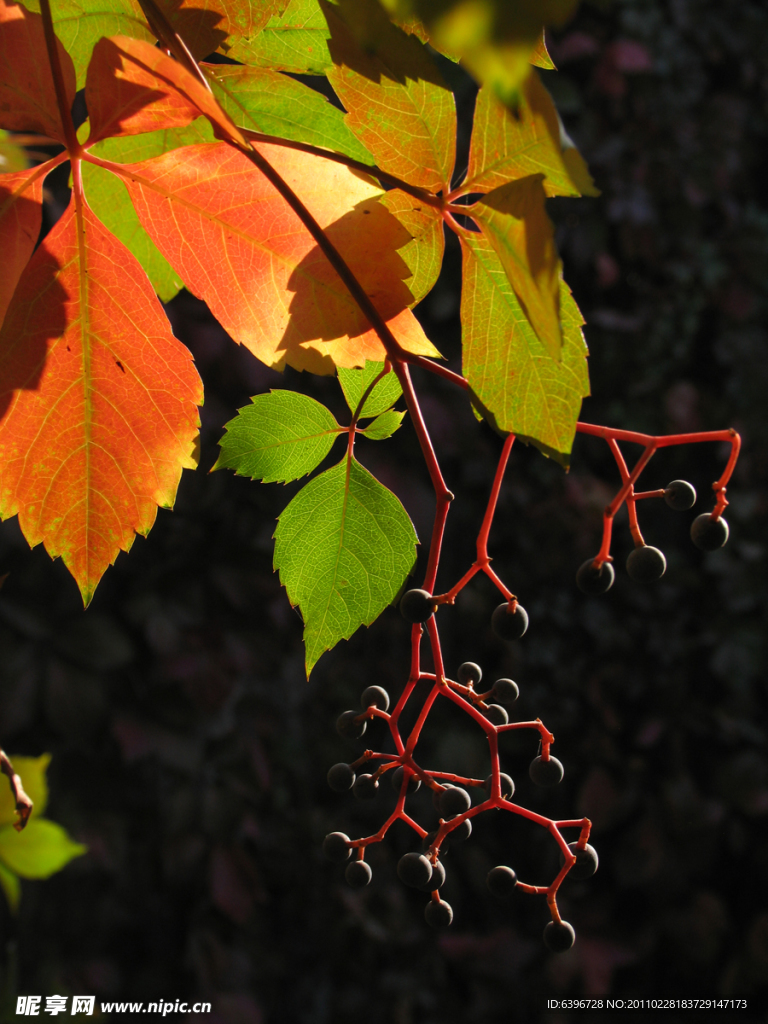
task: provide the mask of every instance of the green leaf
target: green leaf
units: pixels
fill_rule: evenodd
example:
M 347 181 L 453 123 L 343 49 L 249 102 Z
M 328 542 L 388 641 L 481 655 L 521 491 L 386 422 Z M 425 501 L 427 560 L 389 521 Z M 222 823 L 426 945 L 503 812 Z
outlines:
M 52 754 L 46 753 L 36 758 L 12 755 L 10 759 L 16 773 L 21 778 L 23 788 L 33 802 L 32 816 L 39 816 L 44 812 L 48 799 L 48 790 L 46 774 Z M 18 820 L 8 778 L 0 776 L 0 826 L 11 825 Z
M 487 239 L 479 234 L 466 233 L 462 236 L 463 266 L 463 285 L 461 311 L 463 330 L 463 372 L 471 386 L 473 403 L 495 429 L 502 433 L 515 433 L 567 466 L 582 398 L 589 394 L 586 359 L 587 351 L 581 329 L 583 319 L 566 284 L 560 282 L 560 307 L 563 341 L 560 360 L 554 359 L 537 338 L 514 293 L 497 253 Z
M 203 65 L 217 98 L 235 123 L 240 127 L 294 141 L 306 143 L 331 150 L 369 164 L 373 162 L 371 155 L 344 123 L 344 114 L 317 91 L 277 71 L 264 68 L 221 65 Z
M 346 123 L 373 155 L 379 168 L 424 188 L 447 191 L 454 164 L 456 132 L 456 115 L 453 95 L 421 42 L 392 24 L 376 0 L 342 0 L 337 4 L 319 0 L 331 32 L 329 48 L 335 64 L 328 71 L 329 79 L 347 112 Z
M 112 173 L 84 160 L 82 166 L 84 187 L 88 203 L 102 223 L 125 244 L 140 262 L 160 299 L 169 302 L 185 284 L 181 278 L 162 255 L 141 224 L 123 181 Z M 139 135 L 107 139 L 91 147 L 88 152 L 100 158 L 122 163 L 136 162 L 158 156 L 180 146 L 215 142 L 210 124 L 205 117 L 200 117 L 189 126 L 152 132 Z
M 384 368 L 384 362 L 367 361 L 362 369 L 338 368 L 338 378 L 348 405 L 354 415 L 364 393 Z M 366 400 L 358 418 L 366 418 L 376 416 L 390 408 L 403 392 L 395 372 L 390 370 L 374 387 Z
M 400 427 L 406 411 L 390 410 L 381 414 L 371 423 L 367 427 L 359 432 L 371 440 L 382 440 L 388 438 Z
M 321 654 L 342 639 L 348 639 L 360 625 L 370 625 L 395 598 L 415 563 L 417 538 L 413 525 L 399 500 L 353 458 L 345 457 L 340 463 L 313 479 L 301 490 L 282 513 L 275 535 L 274 563 L 292 605 L 299 605 L 305 624 L 306 669 L 308 676 Z
M 269 482 L 287 482 L 308 474 L 319 465 L 329 452 L 339 433 L 344 432 L 327 408 L 310 397 L 292 391 L 274 390 L 267 394 L 257 395 L 251 399 L 253 404 L 239 409 L 237 418 L 226 424 L 227 433 L 220 443 L 221 453 L 213 469 L 230 468 L 240 475 Z
M 382 196 L 380 203 L 396 217 L 413 238 L 397 250 L 413 276 L 406 281 L 413 298 L 413 304 L 419 302 L 429 293 L 436 282 L 441 269 L 444 250 L 444 224 L 440 210 L 421 201 L 399 189 L 392 189 Z
M 0 829 L 0 859 L 6 867 L 16 874 L 24 878 L 46 878 L 63 868 L 70 860 L 87 852 L 87 847 L 72 840 L 65 830 L 59 825 L 46 819 L 32 819 L 20 834 L 10 827 Z
M 316 0 L 289 0 L 282 13 L 272 17 L 261 31 L 250 38 L 236 38 L 226 50 L 228 56 L 245 64 L 271 68 L 292 73 L 321 74 L 333 63 L 327 46 L 328 30 L 326 22 Z
M 29 164 L 25 150 L 13 142 L 14 137 L 4 130 L 0 130 L 0 174 L 14 172 L 24 170 Z

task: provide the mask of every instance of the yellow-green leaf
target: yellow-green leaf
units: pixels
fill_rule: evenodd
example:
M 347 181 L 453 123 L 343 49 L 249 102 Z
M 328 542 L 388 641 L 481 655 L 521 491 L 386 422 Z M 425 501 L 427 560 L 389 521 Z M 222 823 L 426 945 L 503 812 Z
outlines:
M 87 847 L 72 840 L 64 828 L 52 821 L 38 818 L 30 821 L 25 829 L 20 833 L 11 828 L 0 829 L 0 859 L 7 868 L 23 878 L 37 879 L 46 878 L 63 868 L 70 860 L 87 852 Z

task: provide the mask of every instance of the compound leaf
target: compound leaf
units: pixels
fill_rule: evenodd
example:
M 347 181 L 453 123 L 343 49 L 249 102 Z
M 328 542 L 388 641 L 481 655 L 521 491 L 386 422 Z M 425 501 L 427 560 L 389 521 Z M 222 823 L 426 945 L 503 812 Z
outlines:
M 87 847 L 71 839 L 66 830 L 56 823 L 45 819 L 32 819 L 21 833 L 9 828 L 0 829 L 0 859 L 7 868 L 23 878 L 36 879 L 46 878 L 62 869 L 70 860 L 87 852 Z
M 313 479 L 298 493 L 282 513 L 275 534 L 274 562 L 292 605 L 300 607 L 305 626 L 306 669 L 309 674 L 323 652 L 354 633 L 360 625 L 370 625 L 395 597 L 415 564 L 417 537 L 412 524 L 400 501 L 353 458 L 345 457 L 341 462 Z
M 327 44 L 328 31 L 326 21 L 316 0 L 289 0 L 282 11 L 275 14 L 269 19 L 261 31 L 249 37 L 236 38 L 226 49 L 228 56 L 245 64 L 271 68 L 294 73 L 323 74 L 332 63 Z
M 43 175 L 38 167 L 34 169 L 0 175 L 0 251 L 3 255 L 3 269 L 0 275 L 0 321 L 1 325 L 19 279 L 32 254 L 39 235 L 42 219 L 42 193 Z
M 401 425 L 405 412 L 397 410 L 389 410 L 381 414 L 366 427 L 359 432 L 370 440 L 382 440 L 391 436 Z
M 340 432 L 344 431 L 327 408 L 310 397 L 293 391 L 274 390 L 267 394 L 257 395 L 250 400 L 254 404 L 238 409 L 238 416 L 226 425 L 227 433 L 220 443 L 221 453 L 213 469 L 230 468 L 240 475 L 268 482 L 288 482 L 308 474 L 319 465 L 329 452 Z
M 384 362 L 367 361 L 362 369 L 349 369 L 340 367 L 338 371 L 339 382 L 350 410 L 355 413 L 364 393 L 384 368 Z M 376 416 L 390 408 L 403 392 L 396 374 L 390 370 L 373 388 L 366 400 L 358 418 L 364 418 Z

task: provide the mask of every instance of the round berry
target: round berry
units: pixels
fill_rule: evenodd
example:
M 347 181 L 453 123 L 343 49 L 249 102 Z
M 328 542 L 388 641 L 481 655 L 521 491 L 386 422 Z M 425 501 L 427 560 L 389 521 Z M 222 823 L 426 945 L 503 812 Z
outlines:
M 510 611 L 509 604 L 505 602 L 497 607 L 492 616 L 491 623 L 493 631 L 501 640 L 513 641 L 521 638 L 527 630 L 529 621 L 527 612 L 521 605 L 517 604 L 514 613 Z
M 391 776 L 391 781 L 393 789 L 398 793 L 401 791 L 404 774 L 404 767 L 401 765 L 394 770 Z M 409 793 L 417 791 L 421 785 L 421 781 L 417 775 L 411 773 L 408 778 L 407 791 Z
M 575 932 L 572 926 L 568 922 L 562 921 L 558 923 L 550 921 L 545 928 L 543 937 L 545 945 L 553 952 L 559 953 L 567 951 L 573 946 L 575 939 Z
M 588 844 L 581 850 L 575 841 L 567 845 L 569 849 L 576 857 L 576 861 L 571 868 L 567 877 L 573 880 L 582 880 L 591 877 L 597 871 L 599 862 L 598 856 L 596 851 L 592 846 Z M 561 852 L 560 862 L 561 866 L 564 862 L 564 858 Z
M 436 606 L 432 596 L 427 591 L 420 589 L 411 589 L 404 594 L 400 602 L 400 610 L 403 617 L 410 623 L 423 623 L 433 615 Z
M 327 773 L 327 781 L 330 788 L 337 792 L 345 792 L 352 788 L 356 778 L 356 774 L 349 764 L 343 763 L 339 763 L 332 766 Z
M 438 929 L 443 929 L 449 927 L 453 919 L 453 912 L 451 906 L 446 902 L 442 900 L 438 902 L 430 901 L 426 907 L 424 914 L 426 922 L 432 927 Z
M 561 762 L 556 758 L 551 756 L 546 760 L 541 756 L 537 756 L 531 763 L 529 767 L 529 775 L 531 779 L 536 785 L 548 787 L 558 784 L 564 778 L 564 768 Z
M 370 883 L 372 876 L 372 870 L 370 866 L 366 861 L 357 859 L 351 862 L 347 867 L 345 871 L 345 877 L 348 884 L 354 888 L 361 888 L 366 886 Z
M 509 718 L 507 711 L 500 704 L 489 704 L 484 712 L 485 717 L 495 726 L 500 726 L 508 724 Z
M 517 884 L 517 876 L 514 870 L 506 866 L 501 865 L 490 870 L 487 876 L 487 886 L 490 892 L 496 897 L 502 899 L 508 898 L 513 892 Z
M 691 538 L 696 546 L 705 551 L 714 551 L 724 546 L 729 536 L 729 528 L 727 522 L 722 516 L 717 519 L 712 519 L 711 514 L 705 513 L 695 519 L 691 527 Z
M 495 702 L 504 705 L 511 705 L 519 698 L 519 689 L 516 683 L 510 679 L 503 678 L 497 680 L 493 685 L 491 692 L 491 696 Z
M 500 785 L 502 798 L 511 799 L 515 791 L 515 784 L 511 777 L 505 773 L 500 773 Z M 491 794 L 493 775 L 489 775 L 485 781 L 485 788 L 487 795 Z
M 390 702 L 388 692 L 381 687 L 377 686 L 368 686 L 361 695 L 361 706 L 364 710 L 371 706 L 375 706 L 379 710 L 385 712 L 388 710 Z
M 324 840 L 322 846 L 323 851 L 326 857 L 331 860 L 338 863 L 346 861 L 349 857 L 351 853 L 350 840 L 346 834 L 339 832 L 334 832 L 327 835 Z
M 432 874 L 430 879 L 419 888 L 425 891 L 431 892 L 437 890 L 444 884 L 446 875 L 444 865 L 439 860 L 432 864 Z
M 364 774 L 357 777 L 352 787 L 353 795 L 360 800 L 369 800 L 374 798 L 380 782 L 371 774 Z
M 460 665 L 457 672 L 457 679 L 459 683 L 466 686 L 479 683 L 482 678 L 482 670 L 478 664 L 470 662 L 465 662 Z
M 436 829 L 427 834 L 422 841 L 422 847 L 425 852 L 429 851 L 438 834 L 438 830 Z M 446 836 L 441 843 L 441 850 L 444 851 L 448 849 L 448 836 Z
M 647 545 L 643 545 L 634 549 L 629 556 L 626 563 L 626 568 L 630 577 L 637 582 L 644 583 L 652 582 L 662 577 L 666 569 L 666 559 L 663 553 L 657 548 Z
M 398 862 L 397 873 L 401 881 L 410 886 L 420 888 L 429 882 L 432 876 L 432 864 L 425 855 L 414 852 L 410 852 L 402 856 Z
M 448 833 L 443 841 L 442 848 L 449 844 L 451 845 L 468 839 L 472 831 L 472 824 L 471 819 L 467 818 L 462 821 L 453 829 Z
M 583 563 L 577 572 L 576 581 L 578 588 L 587 595 L 595 596 L 605 594 L 612 586 L 615 579 L 615 572 L 613 566 L 610 562 L 604 562 L 597 567 L 595 567 L 593 558 Z
M 469 793 L 464 789 L 460 787 L 449 785 L 439 792 L 435 799 L 435 804 L 439 814 L 444 818 L 452 817 L 460 814 L 468 810 L 471 805 L 471 799 Z
M 350 710 L 342 713 L 337 720 L 336 727 L 338 734 L 347 739 L 358 739 L 365 733 L 367 725 L 366 720 L 357 721 L 359 714 L 356 710 Z
M 697 497 L 695 489 L 691 484 L 683 480 L 673 480 L 667 486 L 664 491 L 664 500 L 669 507 L 676 511 L 685 511 L 693 507 Z

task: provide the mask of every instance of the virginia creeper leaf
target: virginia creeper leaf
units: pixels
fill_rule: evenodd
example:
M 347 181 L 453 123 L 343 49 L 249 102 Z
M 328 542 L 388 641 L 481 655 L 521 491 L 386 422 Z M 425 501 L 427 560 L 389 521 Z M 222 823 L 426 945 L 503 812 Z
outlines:
M 0 274 L 0 320 L 1 324 L 21 274 L 31 256 L 38 238 L 42 221 L 42 186 L 44 175 L 36 168 L 30 170 L 0 175 L 0 251 L 3 255 L 3 268 Z
M 288 482 L 308 474 L 320 464 L 329 452 L 339 434 L 343 431 L 327 408 L 310 397 L 293 391 L 273 390 L 268 394 L 257 395 L 251 399 L 253 404 L 239 409 L 238 416 L 226 425 L 227 433 L 220 443 L 221 451 L 214 469 L 231 468 L 239 475 L 268 482 Z
M 343 113 L 333 106 L 321 94 L 305 85 L 276 71 L 265 68 L 207 64 L 203 67 L 222 106 L 238 126 L 262 133 L 326 148 L 366 163 L 373 163 L 371 155 L 346 126 Z
M 313 479 L 298 493 L 282 513 L 275 534 L 274 562 L 292 605 L 300 607 L 305 625 L 306 670 L 309 674 L 323 652 L 354 633 L 360 625 L 370 625 L 394 599 L 415 563 L 417 538 L 412 524 L 400 501 L 353 458 L 344 458 L 341 462 Z
M 21 833 L 11 829 L 0 829 L 0 858 L 6 867 L 23 878 L 37 879 L 46 878 L 63 868 L 70 860 L 87 852 L 87 847 L 72 840 L 64 828 L 54 822 L 44 819 L 32 819 Z
M 455 99 L 421 42 L 392 24 L 375 0 L 341 0 L 337 5 L 320 0 L 331 34 L 329 48 L 335 62 L 327 75 L 347 112 L 347 124 L 374 156 L 379 167 L 416 185 L 435 190 L 447 189 L 454 164 L 456 130 Z
M 551 356 L 558 357 L 562 343 L 559 306 L 560 295 L 561 265 L 555 245 L 553 227 L 545 211 L 545 197 L 541 175 L 534 175 L 509 183 L 489 193 L 480 201 L 467 208 L 498 255 L 501 263 L 534 331 Z
M 33 802 L 32 816 L 41 816 L 47 806 L 48 796 L 48 788 L 46 774 L 51 758 L 51 754 L 47 753 L 36 758 L 13 755 L 11 759 L 15 772 L 21 779 L 24 790 Z M 15 803 L 7 779 L 3 778 L 0 783 L 0 827 L 15 824 L 18 818 L 15 808 Z
M 461 311 L 463 330 L 463 370 L 472 390 L 473 402 L 494 428 L 503 433 L 514 433 L 532 442 L 544 452 L 567 466 L 582 399 L 589 391 L 586 361 L 587 352 L 581 330 L 583 320 L 566 284 L 560 282 L 560 312 L 563 331 L 563 346 L 560 359 L 552 358 L 537 338 L 509 282 L 496 250 L 482 234 L 466 232 L 461 238 L 463 255 L 463 281 Z
M 384 369 L 384 363 L 368 361 L 362 369 L 339 368 L 338 373 L 339 382 L 350 410 L 354 414 L 366 390 Z M 396 374 L 390 370 L 373 388 L 366 400 L 358 418 L 364 418 L 376 416 L 390 408 L 403 392 Z
M 272 16 L 261 31 L 249 37 L 235 38 L 226 49 L 227 55 L 245 64 L 271 68 L 294 73 L 323 74 L 332 62 L 327 46 L 328 31 L 326 22 L 316 0 L 289 0 L 282 11 Z
M 14 142 L 15 137 L 0 129 L 0 174 L 15 172 L 23 170 L 28 167 L 28 161 L 26 153 L 23 147 Z
M 130 165 L 121 171 L 142 224 L 190 290 L 205 300 L 229 334 L 268 365 L 331 373 L 336 365 L 361 365 L 366 358 L 383 361 L 385 354 L 382 344 L 303 224 L 245 155 L 226 145 L 180 148 L 155 159 Z M 403 279 L 410 273 L 396 249 L 411 240 L 401 225 L 376 201 L 381 192 L 372 182 L 336 163 L 283 147 L 259 144 L 258 149 L 298 193 L 352 269 L 405 349 L 424 355 L 438 355 L 407 307 L 413 298 Z
M 38 132 L 63 142 L 65 137 L 48 60 L 41 15 L 27 10 L 19 4 L 0 0 L 0 128 Z M 71 59 L 57 38 L 57 47 L 69 106 L 74 100 L 76 88 L 74 67 Z
M 128 250 L 103 227 L 85 203 L 77 210 L 73 202 L 35 253 L 20 279 L 0 333 L 0 516 L 18 515 L 21 528 L 31 546 L 42 541 L 52 557 L 61 556 L 78 583 L 87 605 L 101 576 L 120 551 L 129 549 L 137 532 L 146 534 L 154 522 L 157 505 L 172 507 L 182 468 L 194 466 L 193 450 L 198 424 L 197 405 L 202 403 L 202 388 L 188 351 L 171 335 L 169 325 L 142 269 Z
M 360 431 L 364 436 L 372 440 L 382 440 L 391 436 L 401 425 L 405 412 L 397 410 L 388 410 L 380 415 L 366 427 Z
M 522 89 L 520 101 L 514 114 L 507 110 L 487 85 L 479 91 L 476 103 L 467 176 L 462 186 L 466 191 L 483 191 L 498 188 L 511 180 L 540 173 L 545 177 L 544 187 L 548 196 L 598 195 L 584 161 L 565 132 L 554 104 L 536 72 L 532 72 Z
M 429 293 L 436 282 L 441 269 L 444 249 L 444 223 L 439 209 L 421 201 L 399 189 L 392 189 L 384 194 L 380 200 L 381 204 L 392 213 L 412 236 L 412 240 L 399 248 L 398 252 L 407 265 L 412 275 L 407 281 L 414 303 L 420 301 Z
M 181 278 L 160 252 L 142 226 L 121 178 L 97 165 L 85 161 L 82 168 L 84 188 L 89 205 L 100 220 L 136 257 L 147 274 L 158 297 L 164 302 L 169 302 L 183 286 Z M 125 136 L 106 139 L 89 149 L 91 155 L 108 160 L 128 162 L 151 158 L 175 148 L 200 142 L 215 142 L 209 122 L 202 116 L 185 128 L 170 129 L 133 136 Z
M 530 56 L 530 62 L 535 66 L 547 70 L 557 70 L 547 49 L 545 33 L 542 31 L 538 41 Z

